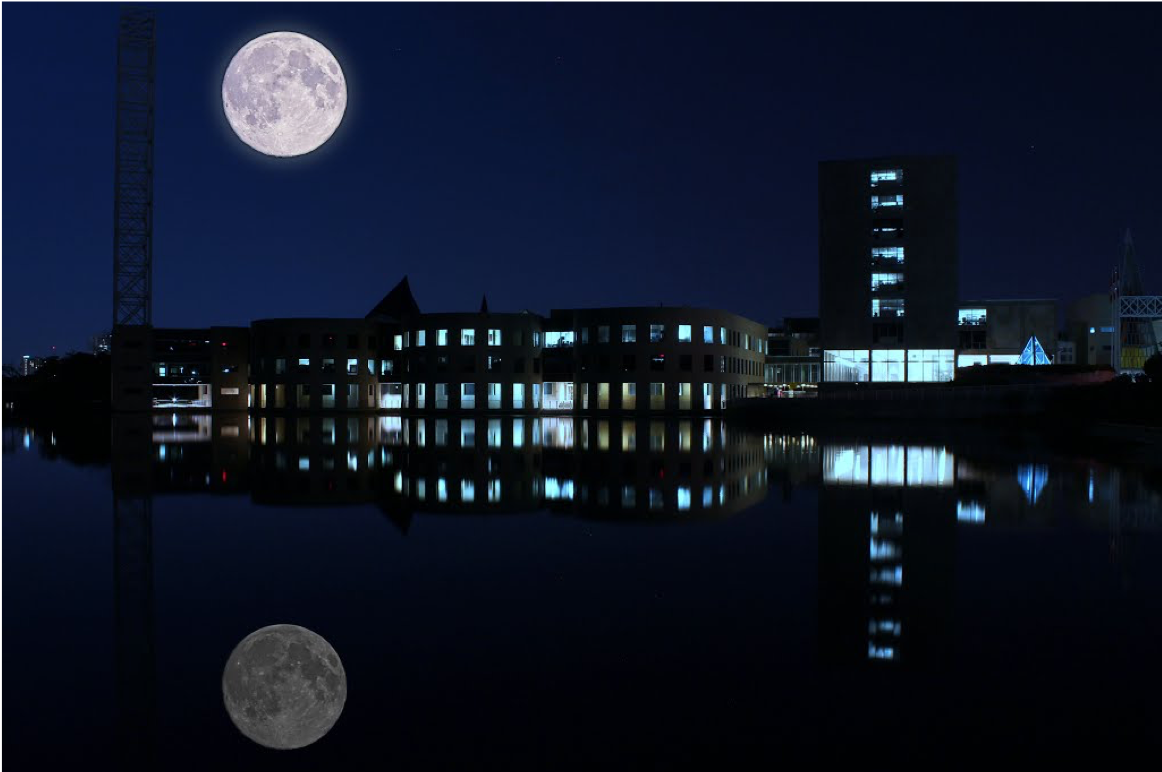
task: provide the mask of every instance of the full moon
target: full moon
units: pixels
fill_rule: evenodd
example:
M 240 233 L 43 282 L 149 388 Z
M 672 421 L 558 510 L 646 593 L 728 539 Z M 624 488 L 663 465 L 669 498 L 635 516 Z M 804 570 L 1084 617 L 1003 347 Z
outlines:
M 223 108 L 230 125 L 239 138 L 249 146 L 267 155 L 282 157 L 298 156 L 313 151 L 329 139 L 342 121 L 347 101 L 346 81 L 338 62 L 328 49 L 310 37 L 295 32 L 283 31 L 262 35 L 243 46 L 231 60 L 222 83 Z
M 275 749 L 301 748 L 318 740 L 332 728 L 343 710 L 347 693 L 346 674 L 337 653 L 325 639 L 308 629 L 294 625 L 281 624 L 262 628 L 250 634 L 236 646 L 227 662 L 222 679 L 222 688 L 226 710 L 236 727 L 246 736 L 258 744 Z

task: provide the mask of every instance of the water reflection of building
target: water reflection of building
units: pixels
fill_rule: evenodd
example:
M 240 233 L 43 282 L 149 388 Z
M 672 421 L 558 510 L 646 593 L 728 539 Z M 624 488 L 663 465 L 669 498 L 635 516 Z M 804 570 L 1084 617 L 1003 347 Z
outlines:
M 953 604 L 955 531 L 958 511 L 955 487 L 955 458 L 947 448 L 936 446 L 881 444 L 826 444 L 821 448 L 822 484 L 819 501 L 819 643 L 822 660 L 837 665 L 892 662 L 923 666 L 939 666 L 949 649 Z
M 480 514 L 549 511 L 576 516 L 610 519 L 677 521 L 727 516 L 752 506 L 765 496 L 767 477 L 761 438 L 717 420 L 601 420 L 571 417 L 427 418 L 355 415 L 326 416 L 315 413 L 295 416 L 224 417 L 163 416 L 153 426 L 152 478 L 158 492 L 198 490 L 249 492 L 257 503 L 295 505 L 375 504 L 392 516 L 407 520 L 413 513 L 463 513 Z

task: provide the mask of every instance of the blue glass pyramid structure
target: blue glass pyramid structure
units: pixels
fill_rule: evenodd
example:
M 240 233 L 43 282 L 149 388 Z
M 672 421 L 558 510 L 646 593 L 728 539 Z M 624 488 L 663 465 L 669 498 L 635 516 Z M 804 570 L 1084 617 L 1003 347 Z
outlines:
M 1030 337 L 1018 361 L 1018 365 L 1049 365 L 1050 361 L 1041 345 L 1035 335 Z

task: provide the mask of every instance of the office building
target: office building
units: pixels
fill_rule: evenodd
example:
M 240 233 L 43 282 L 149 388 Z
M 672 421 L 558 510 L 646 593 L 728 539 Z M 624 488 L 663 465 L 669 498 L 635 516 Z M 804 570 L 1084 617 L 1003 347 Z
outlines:
M 491 312 L 485 300 L 477 312 L 421 313 L 405 278 L 363 318 L 289 318 L 254 320 L 249 329 L 217 327 L 206 330 L 152 330 L 153 406 L 270 411 L 404 411 L 424 414 L 501 411 L 592 414 L 713 413 L 722 411 L 729 400 L 761 392 L 767 327 L 725 311 L 679 307 L 644 307 L 552 310 L 549 315 Z
M 956 161 L 948 156 L 899 157 L 821 162 L 819 169 L 820 305 L 820 344 L 823 351 L 823 383 L 888 383 L 949 381 L 953 378 L 957 333 L 958 281 Z
M 772 396 L 793 395 L 812 392 L 816 389 L 821 378 L 822 365 L 819 344 L 819 319 L 815 317 L 784 318 L 782 325 L 769 329 L 764 379 L 767 394 Z
M 1048 353 L 1057 350 L 1058 309 L 1056 300 L 1050 299 L 965 300 L 959 305 L 957 317 L 958 323 L 957 367 L 992 364 L 1016 364 L 1031 337 L 1036 337 Z

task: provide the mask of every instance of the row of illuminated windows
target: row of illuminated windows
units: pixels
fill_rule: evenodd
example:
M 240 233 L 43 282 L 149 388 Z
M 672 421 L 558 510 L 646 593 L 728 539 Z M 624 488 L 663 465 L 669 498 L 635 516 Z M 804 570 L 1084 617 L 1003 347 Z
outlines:
M 428 335 L 428 330 L 422 329 L 413 331 L 408 331 L 393 336 L 393 349 L 397 351 L 414 346 L 423 347 L 427 345 Z M 489 346 L 502 346 L 502 330 L 495 328 L 489 328 L 484 331 L 483 341 Z M 460 328 L 459 333 L 459 345 L 464 346 L 475 346 L 477 338 L 475 328 Z M 435 329 L 433 339 L 437 347 L 449 346 L 449 329 Z M 513 330 L 513 345 L 523 346 L 523 330 Z M 537 331 L 532 331 L 532 343 L 534 347 L 539 347 L 541 343 L 541 333 Z
M 337 374 L 337 360 L 333 358 L 320 358 L 319 363 L 319 372 L 326 374 Z M 302 374 L 311 372 L 312 364 L 312 359 L 307 356 L 294 359 L 294 372 Z M 347 358 L 344 372 L 348 375 L 360 375 L 360 360 L 355 358 Z M 274 375 L 283 375 L 287 373 L 288 358 L 274 358 Z M 376 374 L 376 359 L 365 359 L 366 374 L 372 376 Z M 380 360 L 380 374 L 388 374 L 394 369 L 391 360 Z M 267 359 L 259 359 L 259 372 L 265 372 Z
M 824 350 L 823 375 L 826 382 L 941 382 L 953 380 L 955 370 L 954 349 L 929 349 L 831 350 Z
M 722 327 L 717 328 L 707 325 L 702 328 L 702 342 L 736 346 L 761 353 L 766 352 L 766 343 L 762 338 Z M 648 329 L 641 339 L 655 343 L 667 342 L 668 336 L 676 334 L 675 341 L 681 343 L 694 343 L 694 327 L 689 324 L 676 324 L 675 329 L 667 333 L 666 324 L 648 324 Z M 544 335 L 545 349 L 568 348 L 576 343 L 576 335 L 573 330 L 548 330 Z M 428 330 L 416 330 L 394 336 L 393 344 L 396 351 L 426 344 Z M 590 327 L 581 327 L 581 345 L 588 345 L 593 338 L 598 343 L 610 343 L 613 328 L 607 323 L 592 329 L 596 332 L 590 338 Z M 619 329 L 622 343 L 638 343 L 638 324 L 623 324 Z M 471 328 L 460 329 L 460 345 L 476 345 L 476 331 Z M 490 328 L 487 332 L 487 345 L 502 345 L 501 330 Z M 449 345 L 449 330 L 435 330 L 436 345 Z M 514 345 L 524 345 L 522 330 L 514 330 Z M 540 346 L 540 332 L 535 330 L 532 334 L 532 346 Z
M 717 372 L 746 375 L 761 375 L 761 362 L 719 355 L 717 365 Z M 312 373 L 312 358 L 301 357 L 294 360 L 294 373 L 307 374 Z M 654 371 L 666 371 L 666 354 L 658 353 L 650 357 L 649 370 Z M 323 374 L 333 374 L 338 372 L 335 358 L 322 358 L 319 371 Z M 485 365 L 488 372 L 499 372 L 502 368 L 504 359 L 499 356 L 488 356 Z M 388 376 L 395 372 L 394 361 L 387 359 L 379 360 L 379 376 Z M 637 355 L 623 355 L 622 370 L 628 373 L 637 369 Z M 693 356 L 683 355 L 678 358 L 678 371 L 693 372 Z M 359 359 L 347 358 L 345 373 L 351 376 L 361 375 Z M 285 375 L 288 371 L 288 360 L 284 358 L 274 358 L 274 375 Z M 450 367 L 449 355 L 438 355 L 435 363 L 437 372 L 446 372 Z M 702 366 L 703 372 L 710 372 L 715 370 L 715 355 L 704 355 Z M 525 357 L 518 357 L 513 360 L 513 372 L 519 374 L 525 371 Z M 461 368 L 463 372 L 476 372 L 475 358 L 463 361 Z M 366 375 L 376 376 L 376 359 L 364 360 L 366 367 Z M 597 363 L 600 370 L 607 371 L 611 368 L 608 355 L 601 355 Z M 541 373 L 541 358 L 533 358 L 533 374 Z M 161 364 L 158 368 L 159 375 L 178 375 Z M 416 361 L 416 369 L 423 370 L 427 365 L 426 360 L 422 358 Z M 582 362 L 582 370 L 588 370 L 590 361 L 587 355 Z M 264 373 L 267 360 L 261 359 L 259 363 L 259 371 Z M 235 368 L 223 368 L 223 372 L 233 372 Z
M 904 274 L 897 272 L 873 272 L 871 275 L 871 288 L 872 292 L 887 292 L 898 291 L 903 287 L 904 281 Z
M 302 409 L 312 409 L 312 397 L 317 394 L 320 406 L 325 409 L 336 408 L 359 409 L 376 407 L 375 384 L 367 384 L 365 399 L 361 398 L 361 391 L 357 383 L 346 384 L 344 389 L 333 383 L 323 383 L 316 388 L 309 384 L 296 384 L 292 390 L 285 384 L 258 384 L 255 390 L 258 407 L 264 409 L 269 407 L 279 409 L 288 407 L 288 394 L 293 397 L 293 406 Z

